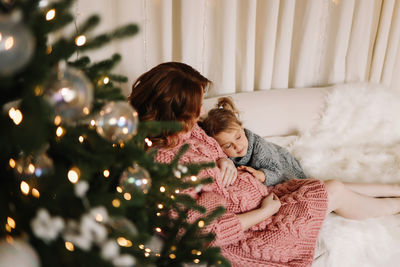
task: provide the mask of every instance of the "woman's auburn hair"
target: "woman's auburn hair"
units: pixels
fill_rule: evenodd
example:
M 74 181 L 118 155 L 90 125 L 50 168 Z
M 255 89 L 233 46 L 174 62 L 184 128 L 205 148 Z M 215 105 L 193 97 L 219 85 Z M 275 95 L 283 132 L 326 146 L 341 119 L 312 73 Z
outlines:
M 176 62 L 166 62 L 158 65 L 140 76 L 132 85 L 132 91 L 128 99 L 130 103 L 138 112 L 140 121 L 177 121 L 181 123 L 182 127 L 181 132 L 185 132 L 191 129 L 197 121 L 201 110 L 203 94 L 211 82 L 196 70 L 187 64 Z M 149 138 L 155 146 L 166 147 L 177 145 L 179 132 L 172 133 L 167 130 L 158 136 Z

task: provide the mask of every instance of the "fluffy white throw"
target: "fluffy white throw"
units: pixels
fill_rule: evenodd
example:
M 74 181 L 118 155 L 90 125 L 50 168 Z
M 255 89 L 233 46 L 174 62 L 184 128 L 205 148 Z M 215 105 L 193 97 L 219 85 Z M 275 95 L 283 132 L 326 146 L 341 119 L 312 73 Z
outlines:
M 377 85 L 363 84 L 336 85 L 327 97 L 325 110 L 316 126 L 298 138 L 289 149 L 300 160 L 307 176 L 322 179 L 335 179 L 354 182 L 365 182 L 400 183 L 400 92 Z M 388 267 L 400 266 L 400 215 L 362 221 L 348 220 L 330 213 L 324 224 L 320 236 L 317 248 L 316 255 L 323 253 L 315 261 L 312 267 L 352 267 L 356 266 L 371 267 Z

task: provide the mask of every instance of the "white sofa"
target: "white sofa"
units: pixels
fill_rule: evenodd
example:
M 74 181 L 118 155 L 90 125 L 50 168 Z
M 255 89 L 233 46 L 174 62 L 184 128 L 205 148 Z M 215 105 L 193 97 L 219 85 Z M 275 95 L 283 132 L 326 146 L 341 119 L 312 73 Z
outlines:
M 245 126 L 270 141 L 286 147 L 299 159 L 307 175 L 319 179 L 335 179 L 354 182 L 391 182 L 400 183 L 400 121 L 398 117 L 400 113 L 400 93 L 378 85 L 359 83 L 314 88 L 281 89 L 231 94 L 241 114 L 241 119 Z M 313 267 L 341 267 L 366 266 L 375 267 L 400 266 L 400 216 L 394 216 L 363 221 L 354 221 L 330 214 L 324 222 L 316 248 Z M 205 98 L 204 105 L 206 111 L 215 106 L 218 97 Z

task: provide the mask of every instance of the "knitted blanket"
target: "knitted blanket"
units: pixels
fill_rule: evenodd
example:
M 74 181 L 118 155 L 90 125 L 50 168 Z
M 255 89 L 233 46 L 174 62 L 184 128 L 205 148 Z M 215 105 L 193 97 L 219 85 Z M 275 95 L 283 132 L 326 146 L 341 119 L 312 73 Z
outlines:
M 400 92 L 380 86 L 368 84 L 337 85 L 328 96 L 326 108 L 319 122 L 315 127 L 295 141 L 289 149 L 300 162 L 307 176 L 322 179 L 336 179 L 353 182 L 369 182 L 400 183 Z M 389 267 L 400 266 L 400 216 L 392 216 L 383 218 L 360 221 L 347 220 L 331 214 L 325 221 L 320 234 L 318 245 L 322 255 L 314 261 L 313 267 L 351 267 L 355 266 L 372 267 L 382 266 Z

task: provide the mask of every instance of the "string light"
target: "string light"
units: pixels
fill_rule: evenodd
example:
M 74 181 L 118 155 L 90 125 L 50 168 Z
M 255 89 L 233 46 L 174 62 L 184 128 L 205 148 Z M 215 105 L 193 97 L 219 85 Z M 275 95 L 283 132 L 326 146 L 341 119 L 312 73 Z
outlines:
M 65 244 L 66 249 L 72 252 L 73 250 L 74 252 L 74 247 L 73 243 L 72 243 L 68 241 L 66 241 Z
M 97 215 L 96 213 L 95 220 L 98 222 L 102 222 L 103 221 L 103 217 L 99 212 Z
M 149 138 L 145 138 L 144 140 L 149 148 L 150 147 L 152 146 L 152 142 Z
M 163 207 L 163 204 L 159 204 L 156 206 L 160 209 L 163 209 L 164 205 Z
M 161 186 L 160 188 L 160 192 L 165 192 L 166 190 L 164 186 Z
M 78 36 L 75 38 L 75 44 L 78 46 L 83 46 L 86 42 L 86 36 L 82 35 Z
M 10 158 L 9 163 L 9 164 L 11 168 L 15 168 L 16 164 L 15 160 L 12 158 Z
M 104 84 L 108 84 L 110 81 L 109 77 L 105 76 L 107 77 L 104 77 L 103 82 Z
M 62 119 L 58 114 L 54 119 L 54 123 L 56 126 L 60 125 L 60 124 L 62 120 Z
M 36 96 L 39 96 L 43 94 L 43 90 L 40 86 L 36 86 L 34 92 Z
M 161 216 L 161 213 L 159 212 L 156 213 L 157 216 Z
M 204 227 L 205 223 L 203 220 L 200 220 L 198 223 L 198 227 L 200 228 Z
M 123 197 L 124 195 L 124 199 L 129 200 L 127 201 L 131 200 L 131 194 L 129 193 L 124 193 Z
M 108 178 L 110 175 L 110 171 L 106 169 L 106 170 L 103 171 L 103 173 L 104 177 Z
M 198 263 L 201 261 L 198 259 L 194 259 L 193 262 L 197 264 Z
M 48 55 L 52 53 L 52 45 L 49 45 L 46 50 L 46 54 L 48 54 Z
M 142 244 L 140 244 L 137 246 L 141 249 L 144 249 L 146 247 Z
M 156 227 L 155 230 L 160 233 L 161 231 L 162 233 L 162 229 L 158 227 Z
M 49 21 L 55 18 L 56 14 L 56 10 L 54 9 L 49 10 L 46 14 L 46 20 Z
M 118 193 L 122 193 L 123 191 L 121 187 L 119 185 L 118 187 L 117 185 L 116 190 Z
M 93 118 L 90 122 L 90 125 L 94 127 L 95 125 L 96 127 L 96 122 Z
M 170 259 L 175 259 L 176 257 L 176 255 L 175 254 L 171 254 L 169 255 Z
M 176 249 L 176 246 L 171 246 L 170 250 L 173 251 L 177 250 Z
M 10 233 L 12 230 L 12 229 L 7 223 L 5 226 L 6 231 Z
M 58 137 L 60 137 L 64 135 L 65 131 L 61 126 L 59 126 L 56 131 L 57 138 Z
M 14 242 L 14 240 L 12 236 L 8 235 L 6 235 L 6 242 L 10 244 L 13 244 Z
M 191 180 L 194 182 L 197 181 L 197 177 L 195 176 L 191 176 Z
M 151 252 L 151 249 L 149 248 L 145 248 L 146 253 L 147 252 Z
M 129 240 L 123 237 L 118 237 L 117 240 L 117 242 L 120 246 L 125 247 L 130 247 L 132 246 L 132 242 Z
M 21 122 L 23 118 L 23 116 L 20 110 L 19 109 L 11 108 L 10 107 L 9 114 L 8 112 L 10 118 L 13 120 L 14 124 L 19 125 Z
M 145 257 L 149 257 L 150 255 L 150 253 L 146 252 L 144 253 Z
M 40 192 L 35 188 L 32 189 L 32 194 L 35 198 L 39 198 L 40 196 Z
M 115 199 L 112 201 L 112 205 L 116 208 L 120 207 L 120 200 L 119 199 Z
M 180 190 L 178 189 L 176 189 L 175 192 L 177 194 L 179 194 Z
M 71 168 L 68 172 L 67 177 L 68 175 L 68 180 L 72 183 L 77 183 L 80 177 L 80 170 L 76 167 Z
M 27 183 L 24 181 L 22 181 L 20 185 L 20 188 L 23 194 L 27 195 L 29 192 L 30 188 L 28 184 L 29 183 Z
M 84 141 L 84 137 L 83 136 L 79 136 L 78 139 L 80 143 L 83 143 Z
M 11 226 L 10 227 L 10 228 L 15 229 L 16 225 L 15 220 L 13 218 L 9 217 L 7 217 L 7 225 Z
M 83 113 L 86 115 L 87 115 L 91 112 L 90 111 L 88 107 L 84 107 L 83 109 Z

